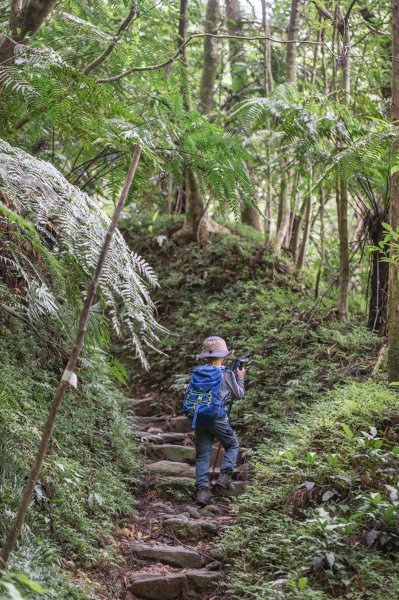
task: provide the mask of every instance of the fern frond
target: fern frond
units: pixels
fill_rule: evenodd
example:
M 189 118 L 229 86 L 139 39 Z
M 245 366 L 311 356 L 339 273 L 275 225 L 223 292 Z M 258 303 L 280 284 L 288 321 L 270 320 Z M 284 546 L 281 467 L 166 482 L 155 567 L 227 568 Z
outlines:
M 4 141 L 0 141 L 0 193 L 11 200 L 19 214 L 31 223 L 40 234 L 43 242 L 50 245 L 56 237 L 61 253 L 67 253 L 89 278 L 94 271 L 110 219 L 88 196 L 73 186 L 50 164 L 32 157 L 24 151 L 12 147 Z M 157 332 L 163 330 L 154 317 L 155 308 L 148 293 L 148 285 L 154 286 L 158 284 L 156 276 L 147 262 L 128 248 L 121 234 L 116 232 L 100 281 L 100 293 L 110 310 L 112 324 L 117 334 L 127 333 L 136 354 L 146 366 L 146 361 L 143 346 L 157 341 Z M 49 290 L 41 285 L 29 282 L 29 293 L 34 307 L 33 316 L 37 318 L 46 311 L 52 314 L 56 309 L 55 303 Z

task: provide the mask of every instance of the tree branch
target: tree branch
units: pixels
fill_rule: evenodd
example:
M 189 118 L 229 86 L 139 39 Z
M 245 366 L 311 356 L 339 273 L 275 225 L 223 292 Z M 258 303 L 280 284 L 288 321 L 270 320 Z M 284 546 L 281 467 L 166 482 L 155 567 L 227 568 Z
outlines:
M 107 57 L 112 53 L 120 39 L 124 31 L 126 31 L 130 25 L 134 17 L 137 13 L 137 6 L 135 2 L 133 2 L 129 11 L 128 15 L 118 28 L 117 32 L 106 49 L 95 59 L 85 67 L 85 69 L 81 72 L 85 75 L 89 74 L 93 70 L 99 65 L 104 62 Z
M 141 72 L 158 70 L 164 68 L 180 59 L 187 45 L 193 41 L 200 38 L 209 37 L 217 39 L 236 39 L 244 41 L 263 41 L 267 40 L 271 42 L 283 44 L 290 44 L 305 43 L 311 45 L 319 44 L 316 42 L 311 41 L 285 40 L 280 40 L 266 36 L 245 36 L 222 34 L 200 33 L 202 34 L 193 34 L 186 39 L 173 56 L 157 64 L 138 67 L 133 67 L 118 75 L 109 78 L 99 79 L 98 78 L 97 83 L 109 83 L 117 81 L 135 72 Z M 324 43 L 323 46 L 332 54 L 333 54 L 328 45 Z

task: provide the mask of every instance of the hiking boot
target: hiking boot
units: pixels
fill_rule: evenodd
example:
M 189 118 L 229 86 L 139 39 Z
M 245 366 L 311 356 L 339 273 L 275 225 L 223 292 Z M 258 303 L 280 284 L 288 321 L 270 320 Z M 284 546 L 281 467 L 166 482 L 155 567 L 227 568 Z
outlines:
M 226 489 L 228 490 L 232 488 L 232 472 L 230 471 L 224 471 L 219 474 L 219 476 L 217 480 L 216 479 L 215 485 L 220 488 Z
M 197 504 L 202 505 L 200 506 L 205 506 L 209 504 L 211 499 L 211 494 L 208 488 L 204 487 L 202 487 L 198 489 L 196 499 Z

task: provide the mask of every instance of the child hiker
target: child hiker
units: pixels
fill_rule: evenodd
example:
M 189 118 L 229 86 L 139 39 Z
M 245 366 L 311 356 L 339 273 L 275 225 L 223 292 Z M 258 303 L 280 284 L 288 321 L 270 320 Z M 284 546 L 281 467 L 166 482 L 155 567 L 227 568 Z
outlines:
M 226 408 L 226 400 L 231 396 L 235 398 L 243 398 L 245 369 L 237 369 L 236 374 L 222 364 L 229 353 L 225 340 L 217 336 L 213 336 L 206 339 L 203 343 L 203 349 L 197 358 L 205 363 L 194 369 L 192 376 L 184 397 L 183 408 L 186 415 L 192 420 L 196 443 L 196 477 L 197 503 L 205 507 L 210 502 L 211 496 L 209 486 L 212 445 L 215 438 L 222 445 L 225 451 L 221 466 L 220 474 L 216 482 L 217 487 L 227 489 L 232 487 L 232 475 L 237 462 L 239 446 L 235 433 L 229 423 Z

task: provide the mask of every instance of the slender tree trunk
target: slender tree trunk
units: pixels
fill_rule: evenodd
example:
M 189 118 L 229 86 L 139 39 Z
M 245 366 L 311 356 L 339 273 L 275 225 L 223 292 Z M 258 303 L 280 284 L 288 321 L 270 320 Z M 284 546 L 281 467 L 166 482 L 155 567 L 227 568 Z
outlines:
M 338 230 L 339 236 L 340 258 L 339 297 L 336 309 L 339 320 L 346 320 L 349 318 L 348 303 L 348 298 L 350 274 L 349 253 L 350 253 L 349 240 L 348 215 L 348 188 L 346 178 L 340 178 L 340 188 L 338 197 L 339 201 L 337 206 L 338 212 Z M 350 48 L 349 12 L 342 20 L 338 11 L 338 15 L 343 28 L 342 37 L 343 44 L 342 75 L 342 90 L 345 96 L 345 101 L 349 103 L 350 97 L 350 67 L 351 63 Z
M 232 99 L 231 104 L 234 104 L 234 99 L 240 91 L 246 87 L 248 83 L 248 76 L 245 53 L 243 44 L 241 40 L 233 39 L 229 39 L 229 57 L 232 86 Z M 227 27 L 229 35 L 243 35 L 242 13 L 241 9 L 240 0 L 226 0 L 226 11 Z M 259 218 L 259 214 L 256 208 L 250 205 L 243 205 L 241 212 L 241 218 L 242 222 L 260 231 L 261 227 Z
M 348 296 L 350 275 L 349 254 L 349 242 L 348 219 L 348 190 L 346 181 L 341 179 L 337 188 L 337 204 L 338 224 L 339 246 L 340 265 L 339 282 L 339 297 L 336 308 L 337 315 L 340 320 L 348 320 L 349 315 L 348 308 Z
M 368 328 L 372 331 L 376 331 L 382 335 L 386 335 L 387 319 L 388 285 L 389 275 L 389 264 L 381 261 L 381 256 L 379 252 L 373 252 L 371 255 L 371 272 L 370 295 L 369 307 Z M 368 227 L 368 231 L 371 241 L 374 246 L 378 246 L 384 236 L 385 232 L 382 223 L 389 221 L 389 217 L 383 207 L 379 208 L 377 214 L 373 213 L 370 216 L 372 220 Z
M 345 93 L 348 101 L 350 97 L 351 87 L 351 43 L 349 25 L 349 20 L 344 20 L 343 45 L 342 72 L 342 88 Z
M 325 226 L 324 221 L 325 205 L 324 192 L 321 187 L 319 192 L 320 206 L 320 260 L 319 267 L 317 273 L 315 287 L 315 294 L 316 300 L 319 296 L 320 288 L 320 282 L 322 277 L 324 265 L 325 253 Z
M 69 385 L 76 385 L 76 378 L 75 371 L 86 334 L 90 310 L 96 294 L 100 278 L 115 231 L 137 168 L 141 153 L 141 147 L 137 144 L 131 163 L 120 197 L 104 240 L 95 271 L 87 292 L 82 311 L 75 343 L 71 350 L 67 364 L 56 391 L 50 411 L 42 433 L 41 440 L 14 519 L 12 524 L 5 538 L 0 555 L 0 567 L 2 572 L 16 544 L 21 532 L 32 497 L 34 489 L 39 478 L 41 469 L 46 456 L 59 409 L 65 395 L 66 390 Z
M 288 186 L 286 168 L 285 164 L 282 164 L 282 169 L 279 207 L 280 213 L 278 226 L 276 234 L 274 238 L 271 242 L 272 249 L 276 252 L 280 251 L 288 229 L 290 220 L 290 200 L 288 190 Z
M 272 179 L 271 164 L 270 166 L 271 156 L 271 150 L 270 145 L 267 141 L 266 150 L 267 172 L 267 179 L 266 202 L 266 207 L 265 214 L 266 218 L 265 223 L 265 231 L 266 239 L 270 239 L 272 232 L 272 200 L 273 196 Z
M 294 262 L 297 263 L 299 254 L 300 244 L 300 236 L 305 213 L 307 198 L 305 197 L 302 202 L 299 212 L 296 213 L 294 217 L 292 232 L 290 243 L 290 249 Z
M 397 264 L 390 263 L 389 268 L 388 320 L 388 378 L 389 382 L 399 381 L 399 270 Z M 399 0 L 393 0 L 392 5 L 392 106 L 391 113 L 394 124 L 398 127 L 399 119 Z M 399 170 L 391 176 L 390 209 L 390 225 L 396 231 L 399 227 Z M 391 250 L 391 257 L 397 262 L 398 256 L 397 251 Z M 394 150 L 396 154 L 399 150 L 396 142 Z
M 205 242 L 208 236 L 207 227 L 207 219 L 206 208 L 200 188 L 197 176 L 190 167 L 185 167 L 183 170 L 184 189 L 186 194 L 185 203 L 185 221 L 182 228 L 175 233 L 173 237 L 178 240 L 185 241 L 198 241 Z M 180 11 L 178 33 L 178 45 L 180 46 L 185 40 L 187 36 L 188 26 L 188 0 L 180 0 Z M 186 49 L 184 49 L 183 58 L 183 72 L 181 90 L 184 108 L 187 112 L 191 110 L 190 101 L 189 87 L 187 74 L 189 65 Z
M 181 92 L 183 99 L 183 104 L 186 111 L 191 111 L 190 101 L 189 84 L 187 75 L 189 66 L 188 61 L 187 50 L 185 46 L 182 54 L 183 72 L 181 79 Z M 180 9 L 178 31 L 178 37 L 177 42 L 179 47 L 183 44 L 187 36 L 188 26 L 188 4 L 189 0 L 180 0 Z
M 208 116 L 212 109 L 214 91 L 218 59 L 218 53 L 217 40 L 210 37 L 204 37 L 204 50 L 203 67 L 200 86 L 199 101 L 199 111 Z M 208 0 L 205 22 L 205 33 L 217 34 L 219 18 L 219 0 Z
M 265 39 L 263 46 L 263 59 L 264 81 L 265 94 L 266 96 L 270 93 L 273 88 L 272 61 L 271 63 L 271 43 L 269 39 Z M 268 8 L 266 0 L 261 0 L 262 10 L 262 17 L 263 33 L 266 38 L 270 38 L 270 28 L 268 14 Z
M 233 39 L 229 39 L 229 58 L 232 83 L 232 90 L 233 94 L 238 92 L 244 88 L 248 81 L 248 76 L 246 64 L 246 59 L 242 40 Z M 226 0 L 226 14 L 228 34 L 232 36 L 243 35 L 242 15 L 240 3 L 240 0 Z
M 265 233 L 266 239 L 270 239 L 272 228 L 272 177 L 270 161 L 271 159 L 271 147 L 269 141 L 266 141 L 267 176 L 266 205 L 265 206 Z M 271 44 L 270 40 L 265 39 L 263 47 L 263 59 L 264 81 L 264 92 L 265 96 L 268 96 L 272 90 L 274 84 L 272 72 L 271 49 Z M 268 38 L 270 37 L 270 27 L 268 15 L 268 5 L 266 0 L 261 0 L 262 10 L 262 23 L 264 36 Z
M 311 224 L 312 198 L 308 193 L 305 199 L 306 203 L 305 207 L 304 224 L 303 236 L 299 254 L 298 259 L 296 265 L 296 271 L 301 272 L 304 266 L 306 254 L 306 250 L 310 234 Z
M 301 0 L 292 0 L 289 25 L 287 33 L 288 33 L 288 40 L 295 42 L 287 44 L 287 78 L 289 82 L 296 84 L 297 80 L 297 43 L 300 18 L 300 14 Z
M 321 44 L 322 62 L 323 84 L 323 89 L 325 94 L 329 93 L 328 92 L 328 82 L 327 67 L 326 52 L 324 44 L 325 40 L 325 31 L 324 26 L 321 33 Z
M 314 86 L 316 82 L 317 74 L 318 55 L 319 55 L 320 44 L 322 35 L 322 31 L 321 27 L 320 27 L 317 34 L 317 43 L 314 47 L 313 61 L 311 77 L 311 84 Z

